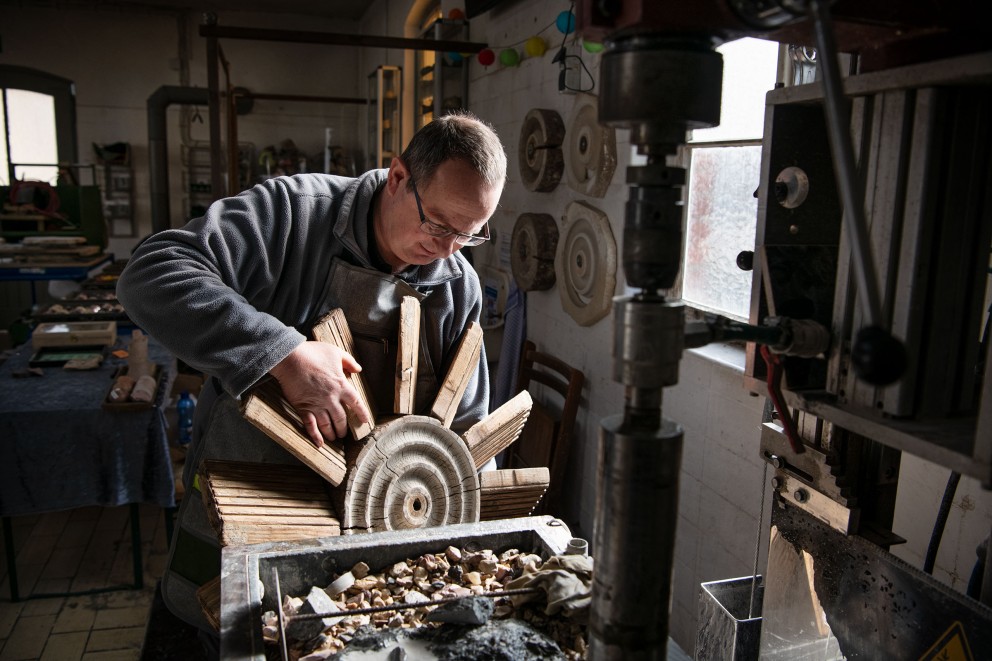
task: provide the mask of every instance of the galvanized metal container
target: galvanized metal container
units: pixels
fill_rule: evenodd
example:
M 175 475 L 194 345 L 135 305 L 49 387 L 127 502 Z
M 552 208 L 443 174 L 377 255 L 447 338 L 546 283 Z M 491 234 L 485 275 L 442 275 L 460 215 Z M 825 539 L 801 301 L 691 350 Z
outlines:
M 760 575 L 702 583 L 700 593 L 697 626 L 697 636 L 695 654 L 696 661 L 749 661 L 758 659 L 761 629 L 761 603 L 763 595 L 763 583 Z M 751 607 L 753 586 L 753 612 Z

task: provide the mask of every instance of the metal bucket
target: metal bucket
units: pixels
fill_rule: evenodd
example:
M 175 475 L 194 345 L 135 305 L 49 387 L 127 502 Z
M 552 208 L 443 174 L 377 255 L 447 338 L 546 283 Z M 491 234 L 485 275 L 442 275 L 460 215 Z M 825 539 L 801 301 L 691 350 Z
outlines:
M 761 633 L 761 605 L 763 594 L 763 579 L 759 574 L 753 590 L 754 607 L 751 613 L 752 587 L 754 577 L 750 576 L 711 582 L 701 584 L 698 613 L 695 657 L 696 661 L 749 661 L 758 659 Z

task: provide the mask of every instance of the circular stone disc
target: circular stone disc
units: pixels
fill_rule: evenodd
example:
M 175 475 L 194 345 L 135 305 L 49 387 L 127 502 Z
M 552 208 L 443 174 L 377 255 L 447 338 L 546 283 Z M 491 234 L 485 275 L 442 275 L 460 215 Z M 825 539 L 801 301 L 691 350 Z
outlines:
M 419 528 L 478 521 L 480 508 L 479 482 L 475 466 L 464 440 L 434 419 L 421 416 L 407 415 L 387 422 L 373 430 L 354 463 L 349 469 L 342 511 L 342 529 L 375 531 Z
M 615 130 L 598 124 L 597 96 L 582 94 L 577 96 L 571 115 L 564 145 L 564 157 L 567 169 L 569 186 L 578 192 L 594 197 L 603 197 L 612 179 L 617 164 Z
M 553 190 L 560 181 L 564 166 L 561 145 L 564 138 L 564 125 L 560 115 L 552 109 L 531 109 L 522 124 L 518 147 L 518 162 L 521 180 L 529 191 L 546 192 Z
M 564 309 L 580 326 L 589 326 L 606 316 L 610 311 L 616 286 L 617 255 L 615 242 L 607 215 L 582 201 L 569 203 L 563 218 L 561 234 L 555 261 L 555 268 L 560 298 Z
M 555 284 L 554 260 L 558 241 L 558 229 L 553 217 L 548 214 L 524 213 L 519 216 L 514 227 L 511 242 L 511 269 L 516 282 L 522 291 L 547 290 Z

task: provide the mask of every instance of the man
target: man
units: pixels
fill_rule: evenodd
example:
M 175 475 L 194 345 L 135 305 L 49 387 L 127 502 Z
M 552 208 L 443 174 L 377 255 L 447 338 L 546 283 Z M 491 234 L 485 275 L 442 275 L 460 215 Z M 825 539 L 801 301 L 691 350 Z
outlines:
M 369 383 L 373 402 L 389 413 L 392 401 L 399 304 L 405 294 L 421 300 L 422 324 L 416 412 L 428 410 L 466 326 L 479 318 L 482 306 L 479 279 L 465 258 L 457 252 L 462 245 L 477 245 L 489 237 L 487 221 L 496 208 L 506 177 L 506 156 L 494 130 L 468 113 L 440 117 L 417 132 L 400 158 L 393 159 L 388 170 L 372 170 L 354 179 L 316 173 L 276 178 L 213 204 L 204 216 L 179 229 L 154 234 L 136 249 L 118 283 L 118 297 L 133 320 L 183 361 L 213 377 L 204 388 L 197 407 L 193 442 L 183 477 L 187 489 L 170 553 L 170 566 L 162 582 L 164 600 L 174 613 L 204 630 L 209 629 L 195 599 L 195 588 L 220 573 L 215 536 L 207 524 L 192 476 L 206 458 L 260 462 L 292 462 L 296 460 L 242 419 L 235 400 L 262 378 L 271 374 L 300 414 L 315 445 L 347 434 L 346 410 L 367 421 L 369 417 L 345 375 L 362 369 Z M 356 341 L 355 356 L 305 337 L 317 320 L 333 308 L 343 309 Z M 488 374 L 484 353 L 451 427 L 462 432 L 488 413 Z

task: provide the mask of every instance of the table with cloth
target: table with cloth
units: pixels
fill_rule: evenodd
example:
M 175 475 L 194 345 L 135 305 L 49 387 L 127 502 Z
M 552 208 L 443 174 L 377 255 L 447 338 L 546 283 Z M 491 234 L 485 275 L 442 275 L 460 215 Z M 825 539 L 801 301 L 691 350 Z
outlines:
M 102 405 L 116 374 L 128 361 L 109 353 L 97 370 L 70 371 L 58 366 L 42 367 L 43 376 L 13 376 L 27 373 L 34 350 L 29 341 L 17 349 L 0 367 L 0 447 L 4 453 L 0 466 L 0 514 L 3 524 L 12 599 L 18 600 L 11 517 L 86 507 L 130 505 L 135 584 L 139 589 L 142 583 L 138 505 L 142 503 L 158 505 L 168 511 L 175 507 L 173 474 L 164 411 L 169 402 L 170 387 L 175 375 L 175 359 L 162 347 L 150 339 L 148 350 L 149 360 L 159 366 L 156 395 L 150 406 L 128 410 L 106 410 Z M 115 349 L 127 348 L 127 339 L 118 337 Z

